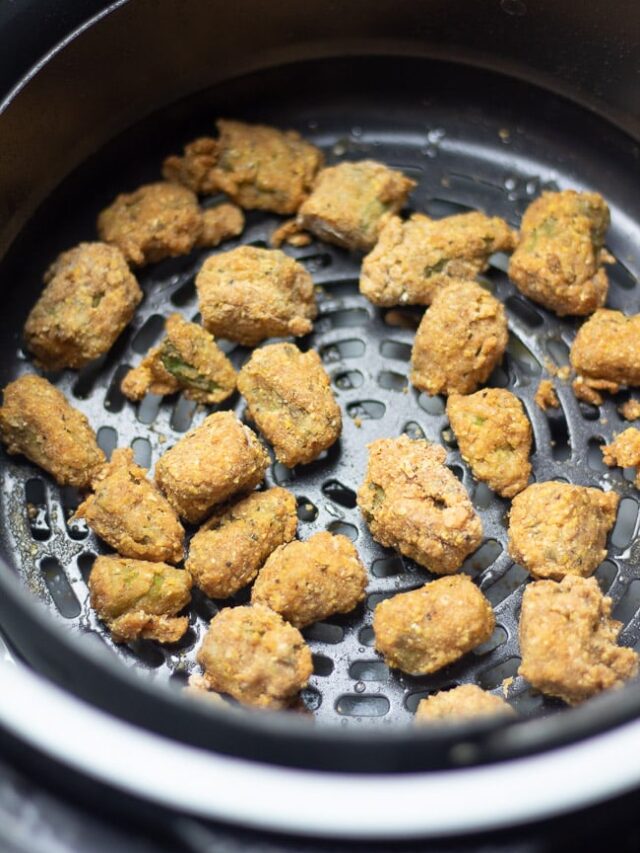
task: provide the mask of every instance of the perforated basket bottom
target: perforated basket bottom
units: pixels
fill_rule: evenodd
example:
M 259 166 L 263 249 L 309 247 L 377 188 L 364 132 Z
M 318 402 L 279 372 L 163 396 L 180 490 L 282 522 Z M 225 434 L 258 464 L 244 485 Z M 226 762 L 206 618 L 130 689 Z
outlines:
M 316 462 L 292 471 L 274 463 L 266 482 L 289 487 L 298 498 L 300 539 L 324 528 L 352 538 L 371 575 L 366 602 L 351 614 L 311 626 L 304 633 L 314 653 L 315 672 L 302 701 L 324 723 L 403 723 L 409 721 L 419 699 L 435 690 L 470 681 L 498 693 L 505 678 L 514 677 L 507 694 L 522 715 L 546 713 L 561 706 L 532 693 L 518 676 L 518 614 L 526 573 L 511 560 L 505 547 L 508 504 L 473 480 L 449 433 L 443 399 L 418 393 L 407 380 L 411 344 L 421 311 L 412 309 L 377 310 L 358 294 L 359 258 L 319 242 L 303 249 L 285 249 L 307 267 L 317 283 L 319 314 L 313 334 L 297 343 L 319 350 L 345 417 L 341 441 Z M 639 211 L 629 209 L 627 190 L 628 163 L 613 154 L 617 132 L 584 115 L 590 136 L 572 124 L 565 135 L 512 102 L 508 116 L 494 92 L 463 106 L 445 96 L 425 99 L 415 94 L 393 99 L 373 86 L 367 94 L 317 93 L 312 106 L 279 91 L 277 101 L 255 110 L 245 98 L 236 114 L 298 129 L 325 151 L 329 162 L 372 157 L 400 169 L 418 181 L 410 207 L 436 217 L 477 208 L 505 217 L 515 227 L 526 205 L 544 189 L 571 187 L 602 190 L 612 207 L 613 220 L 608 245 L 619 261 L 610 269 L 610 307 L 639 311 L 638 259 L 632 248 L 640 243 Z M 372 612 L 379 600 L 433 579 L 427 571 L 374 543 L 355 504 L 355 493 L 364 474 L 369 440 L 403 433 L 443 443 L 449 451 L 448 464 L 469 491 L 484 524 L 485 542 L 462 568 L 477 582 L 495 607 L 497 626 L 492 639 L 457 663 L 426 679 L 391 672 L 373 650 Z M 611 399 L 601 410 L 576 402 L 567 383 L 555 382 L 563 409 L 545 414 L 532 403 L 537 384 L 549 364 L 564 366 L 577 322 L 561 321 L 519 296 L 505 275 L 506 257 L 495 256 L 482 282 L 507 305 L 510 333 L 508 353 L 488 384 L 512 389 L 522 399 L 533 426 L 535 480 L 560 479 L 579 484 L 617 489 L 623 497 L 608 556 L 595 577 L 616 603 L 614 614 L 625 623 L 621 642 L 634 646 L 639 642 L 640 560 L 633 543 L 639 507 L 629 472 L 604 470 L 598 446 L 624 426 Z M 94 556 L 106 550 L 84 525 L 66 522 L 79 498 L 72 490 L 57 488 L 42 472 L 21 459 L 8 459 L 2 470 L 2 522 L 18 570 L 32 589 L 81 641 L 105 644 L 128 666 L 142 669 L 152 679 L 182 687 L 196 667 L 195 654 L 212 614 L 230 602 L 213 602 L 196 592 L 190 611 L 192 624 L 183 642 L 166 648 L 146 642 L 117 647 L 89 608 L 86 582 Z M 146 296 L 133 322 L 104 361 L 79 374 L 67 372 L 54 378 L 58 385 L 90 419 L 107 454 L 116 446 L 132 446 L 139 464 L 152 467 L 160 455 L 207 414 L 184 399 L 147 397 L 139 406 L 125 401 L 117 388 L 123 375 L 162 334 L 162 319 L 174 310 L 193 320 L 199 316 L 193 280 L 207 252 L 145 268 L 139 275 Z M 86 204 L 73 211 L 74 221 L 84 222 L 73 232 L 49 221 L 47 259 L 79 238 L 91 239 L 95 212 L 114 194 L 154 177 L 160 154 L 152 161 L 139 133 L 135 158 L 98 186 L 84 185 Z M 19 329 L 37 292 L 43 258 L 25 256 L 25 292 L 13 329 Z M 249 213 L 241 243 L 263 246 L 279 220 L 274 216 Z M 6 379 L 32 369 L 15 333 L 14 359 L 4 366 Z M 248 350 L 229 344 L 225 347 L 237 368 L 247 359 Z M 236 397 L 230 403 L 242 418 L 245 404 Z M 211 112 L 199 124 L 198 133 L 208 132 Z M 606 135 L 612 157 L 601 150 Z M 247 590 L 230 603 L 247 601 Z M 238 242 L 229 242 L 217 251 L 232 249 Z M 605 136 L 592 134 L 594 124 Z

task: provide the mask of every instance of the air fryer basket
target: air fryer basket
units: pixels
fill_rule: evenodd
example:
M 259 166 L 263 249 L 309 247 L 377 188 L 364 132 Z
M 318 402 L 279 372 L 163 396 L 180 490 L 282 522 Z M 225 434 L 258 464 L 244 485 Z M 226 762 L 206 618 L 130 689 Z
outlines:
M 67 522 L 79 496 L 58 487 L 25 460 L 5 457 L 2 465 L 0 623 L 17 649 L 34 665 L 77 694 L 141 726 L 224 753 L 293 766 L 360 771 L 426 770 L 485 762 L 535 752 L 602 731 L 638 715 L 640 696 L 635 685 L 570 712 L 532 693 L 518 676 L 517 624 L 525 574 L 506 554 L 505 517 L 509 505 L 472 480 L 448 429 L 443 400 L 420 394 L 407 384 L 408 357 L 420 312 L 414 309 L 378 310 L 357 293 L 359 257 L 316 241 L 304 249 L 285 249 L 307 266 L 318 286 L 319 317 L 313 333 L 299 344 L 320 351 L 345 417 L 342 440 L 317 461 L 292 472 L 273 464 L 266 481 L 288 486 L 298 497 L 301 538 L 325 528 L 354 538 L 371 575 L 366 603 L 355 612 L 306 629 L 316 671 L 302 698 L 309 714 L 265 715 L 223 710 L 180 696 L 206 625 L 220 604 L 195 594 L 189 633 L 177 646 L 164 648 L 148 642 L 116 647 L 88 607 L 86 582 L 92 559 L 103 548 L 85 526 Z M 630 312 L 639 312 L 640 203 L 631 176 L 638 174 L 638 146 L 630 136 L 596 114 L 531 84 L 467 65 L 424 59 L 365 57 L 298 62 L 227 80 L 153 114 L 92 155 L 54 191 L 25 224 L 1 264 L 4 306 L 0 319 L 1 385 L 32 368 L 21 347 L 20 330 L 41 286 L 42 271 L 58 252 L 95 234 L 95 216 L 116 194 L 157 178 L 162 157 L 197 135 L 210 133 L 214 116 L 223 115 L 294 128 L 324 149 L 329 162 L 370 157 L 401 169 L 419 182 L 409 206 L 437 217 L 476 208 L 505 217 L 515 228 L 526 205 L 543 190 L 569 187 L 602 191 L 613 212 L 607 247 L 615 255 L 608 306 Z M 390 673 L 372 649 L 371 615 L 379 599 L 430 580 L 430 573 L 374 543 L 355 505 L 355 494 L 365 469 L 367 441 L 404 432 L 444 443 L 451 468 L 470 491 L 484 524 L 485 543 L 463 566 L 493 602 L 498 627 L 491 640 L 462 661 L 426 679 Z M 510 333 L 509 353 L 488 384 L 512 389 L 522 399 L 534 429 L 534 477 L 616 489 L 623 498 L 608 557 L 595 576 L 616 603 L 615 615 L 625 623 L 621 642 L 635 647 L 640 641 L 640 550 L 637 546 L 638 502 L 629 472 L 604 470 L 599 446 L 624 426 L 616 407 L 623 397 L 609 400 L 599 409 L 576 401 L 567 382 L 556 381 L 562 409 L 544 413 L 532 402 L 539 378 L 565 363 L 577 322 L 559 319 L 520 297 L 506 277 L 506 258 L 495 255 L 483 282 L 507 305 Z M 132 323 L 106 358 L 79 374 L 68 372 L 50 377 L 90 419 L 105 450 L 131 445 L 140 464 L 148 465 L 206 414 L 185 400 L 149 398 L 134 407 L 117 390 L 122 374 L 162 333 L 162 318 L 175 309 L 191 319 L 198 314 L 193 279 L 207 251 L 144 268 L 138 276 L 146 296 Z M 451 732 L 417 731 L 406 725 L 422 695 L 466 681 L 497 691 L 513 675 L 507 694 L 526 722 L 504 727 L 489 721 Z M 242 244 L 265 245 L 278 218 L 251 212 L 243 236 L 216 251 Z M 230 358 L 239 367 L 248 351 L 229 345 Z M 244 405 L 236 396 L 231 403 L 242 418 Z M 20 208 L 4 233 L 17 228 Z M 517 12 L 524 3 L 504 3 Z

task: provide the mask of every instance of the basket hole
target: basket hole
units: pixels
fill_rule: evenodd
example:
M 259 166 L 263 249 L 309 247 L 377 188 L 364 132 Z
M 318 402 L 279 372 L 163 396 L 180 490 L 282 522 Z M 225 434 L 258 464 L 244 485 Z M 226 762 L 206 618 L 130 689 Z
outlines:
M 408 421 L 405 425 L 402 431 L 404 435 L 405 434 L 410 438 L 414 440 L 425 439 L 425 434 L 421 426 L 417 422 L 413 421 Z
M 523 584 L 527 580 L 529 576 L 525 569 L 514 563 L 500 579 L 491 585 L 484 593 L 494 607 L 503 601 Z
M 476 507 L 481 510 L 489 508 L 494 497 L 492 492 L 486 484 L 482 482 L 478 482 L 474 490 L 473 497 L 473 501 Z
M 343 535 L 350 539 L 353 542 L 357 540 L 358 536 L 358 530 L 355 526 L 342 521 L 334 521 L 328 525 L 327 530 L 334 535 Z
M 312 522 L 318 517 L 318 509 L 307 497 L 297 497 L 297 514 L 300 521 L 307 522 Z
M 358 358 L 364 354 L 365 350 L 365 344 L 362 340 L 353 338 L 338 342 L 325 346 L 320 349 L 320 353 L 322 360 L 326 363 L 336 362 L 343 359 Z
M 570 437 L 566 418 L 563 410 L 561 409 L 549 409 L 546 414 L 551 438 L 551 450 L 553 458 L 558 461 L 564 461 L 570 458 L 571 452 Z
M 358 638 L 360 643 L 364 646 L 373 646 L 375 643 L 375 636 L 374 631 L 372 626 L 366 626 L 359 631 Z
M 71 619 L 77 617 L 81 611 L 80 604 L 69 582 L 59 561 L 51 556 L 43 559 L 40 565 L 41 572 L 52 599 L 59 612 L 64 618 Z
M 274 480 L 279 485 L 285 485 L 291 483 L 294 479 L 295 476 L 293 470 L 288 468 L 279 462 L 275 462 L 272 468 Z
M 446 405 L 445 400 L 441 395 L 429 395 L 425 392 L 421 392 L 418 398 L 418 405 L 429 414 L 434 415 L 440 415 L 444 413 Z
M 314 675 L 322 677 L 327 677 L 333 672 L 334 666 L 333 662 L 330 658 L 323 655 L 314 654 L 312 657 L 314 670 Z
M 131 446 L 136 464 L 144 468 L 149 469 L 151 465 L 151 455 L 152 457 L 150 441 L 143 437 L 138 437 L 133 440 Z
M 162 397 L 158 395 L 147 394 L 137 407 L 136 416 L 139 422 L 146 425 L 150 425 L 155 421 L 160 409 L 162 401 Z
M 398 590 L 393 590 L 389 591 L 372 593 L 367 596 L 366 602 L 368 610 L 374 611 L 378 604 L 385 600 L 393 597 L 398 594 Z M 404 590 L 405 592 L 411 590 Z
M 632 620 L 640 607 L 640 580 L 636 579 L 631 581 L 623 595 L 616 605 L 613 612 L 613 617 L 626 625 Z
M 48 511 L 46 490 L 44 482 L 38 478 L 30 478 L 25 484 L 25 496 L 28 521 L 32 537 L 38 541 L 45 541 L 49 539 L 51 535 L 51 529 Z
M 361 326 L 367 324 L 369 320 L 369 312 L 363 308 L 349 308 L 347 309 L 340 309 L 324 313 L 316 324 L 316 331 L 325 332 L 331 329 L 347 328 Z
M 354 491 L 337 480 L 330 480 L 322 486 L 322 492 L 334 502 L 345 508 L 352 509 L 356 506 L 356 494 Z
M 184 397 L 180 396 L 175 405 L 172 412 L 170 423 L 171 428 L 177 432 L 186 432 L 191 426 L 195 412 L 198 406 L 197 402 L 188 400 Z
M 321 252 L 299 257 L 296 260 L 301 263 L 303 263 L 311 274 L 318 272 L 330 266 L 332 262 L 332 258 L 330 254 L 326 252 Z
M 487 568 L 495 562 L 501 554 L 503 549 L 500 543 L 494 539 L 488 539 L 477 550 L 464 561 L 462 570 L 469 575 L 474 576 Z
M 196 297 L 196 291 L 194 279 L 189 279 L 189 280 L 177 287 L 172 294 L 170 298 L 171 302 L 177 307 L 183 307 L 194 301 Z
M 474 208 L 459 202 L 436 197 L 426 201 L 424 209 L 428 216 L 438 219 L 447 217 L 470 211 Z
M 607 593 L 611 587 L 617 575 L 617 567 L 612 561 L 607 560 L 599 566 L 594 575 L 598 583 L 603 594 Z
M 94 564 L 97 557 L 94 553 L 88 552 L 80 554 L 77 558 L 77 564 L 80 572 L 85 583 L 87 584 Z
M 161 315 L 156 314 L 149 317 L 135 335 L 131 343 L 131 347 L 137 354 L 144 354 L 158 341 L 164 330 L 165 320 Z
M 544 322 L 543 317 L 531 306 L 518 297 L 510 296 L 505 301 L 506 306 L 522 323 L 532 329 L 540 327 Z
M 407 362 L 410 361 L 411 355 L 411 345 L 390 339 L 386 339 L 380 345 L 380 352 L 383 357 Z
M 308 711 L 313 712 L 318 710 L 322 703 L 322 697 L 319 691 L 311 687 L 305 687 L 300 693 L 301 700 L 304 706 Z
M 389 712 L 390 706 L 389 700 L 383 696 L 372 696 L 345 694 L 339 698 L 336 704 L 336 710 L 341 716 L 360 717 L 378 717 L 383 716 Z
M 589 403 L 582 401 L 578 401 L 578 407 L 582 415 L 586 420 L 590 421 L 594 421 L 599 419 L 600 415 L 600 411 L 598 407 Z
M 447 467 L 461 483 L 464 479 L 464 470 L 461 465 L 453 464 L 448 466 Z
M 116 414 L 122 410 L 125 404 L 126 398 L 122 392 L 120 387 L 123 379 L 131 369 L 130 365 L 126 364 L 122 364 L 117 367 L 114 373 L 104 399 L 104 406 L 107 411 Z
M 78 489 L 69 486 L 61 487 L 60 494 L 62 507 L 68 534 L 73 539 L 78 541 L 86 538 L 89 533 L 89 528 L 85 520 L 81 518 L 77 519 L 72 517 L 82 500 L 82 496 Z
M 507 388 L 509 384 L 508 365 L 508 355 L 503 356 L 503 361 L 501 365 L 496 366 L 488 380 L 487 385 L 494 388 Z
M 379 660 L 368 660 L 366 661 L 354 661 L 349 668 L 349 677 L 358 681 L 386 681 L 389 676 L 389 669 L 387 665 Z
M 490 690 L 494 689 L 500 686 L 505 679 L 516 676 L 520 663 L 520 658 L 514 656 L 494 666 L 490 667 L 479 674 L 478 679 L 479 684 L 483 689 Z
M 620 503 L 616 523 L 611 535 L 611 541 L 614 546 L 619 549 L 624 549 L 629 545 L 634 534 L 638 512 L 638 506 L 635 500 L 631 498 L 623 498 Z
M 371 400 L 364 400 L 349 404 L 347 407 L 347 413 L 352 419 L 369 420 L 377 420 L 382 418 L 386 411 L 386 407 L 382 402 Z
M 393 328 L 402 328 L 415 331 L 419 327 L 423 313 L 418 307 L 414 308 L 393 308 L 385 312 L 383 317 L 385 324 Z
M 127 644 L 129 649 L 133 652 L 139 662 L 150 668 L 155 669 L 163 665 L 165 661 L 165 657 L 161 650 L 149 640 L 137 640 Z
M 341 643 L 344 637 L 344 629 L 340 626 L 324 622 L 317 622 L 305 628 L 302 633 L 307 641 L 316 642 L 333 645 Z
M 529 384 L 529 381 L 541 374 L 541 365 L 527 346 L 517 337 L 512 334 L 509 337 L 508 350 L 512 364 L 517 367 L 521 384 Z
M 101 426 L 97 433 L 97 441 L 98 445 L 103 451 L 108 460 L 110 459 L 113 451 L 117 446 L 118 440 L 118 434 L 115 428 L 108 426 Z
M 418 706 L 422 700 L 437 693 L 446 692 L 460 686 L 455 682 L 443 684 L 435 690 L 423 690 L 410 693 L 406 698 L 404 703 L 407 710 L 414 714 L 416 713 Z
M 350 370 L 341 372 L 335 375 L 333 379 L 335 386 L 340 390 L 352 390 L 361 387 L 364 381 L 363 374 L 357 370 Z
M 397 555 L 381 558 L 374 560 L 371 570 L 374 577 L 383 578 L 397 576 L 405 572 L 405 566 L 401 557 Z
M 607 471 L 608 469 L 603 460 L 602 447 L 605 443 L 605 440 L 601 437 L 593 437 L 589 439 L 587 449 L 587 462 L 590 468 L 595 471 L 602 472 Z
M 401 392 L 406 392 L 408 385 L 408 381 L 407 377 L 399 373 L 391 371 L 381 371 L 378 376 L 377 380 L 380 387 L 386 390 L 391 390 Z
M 502 626 L 497 625 L 491 637 L 485 642 L 473 649 L 473 653 L 477 656 L 483 656 L 488 654 L 505 643 L 508 637 L 507 631 Z

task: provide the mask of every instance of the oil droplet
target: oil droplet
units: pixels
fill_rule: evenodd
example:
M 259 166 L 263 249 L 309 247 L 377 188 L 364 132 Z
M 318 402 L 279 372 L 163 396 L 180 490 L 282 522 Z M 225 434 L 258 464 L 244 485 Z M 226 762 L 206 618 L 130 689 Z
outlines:
M 366 687 L 364 683 L 360 681 L 356 683 L 354 688 L 357 693 L 362 693 L 365 691 Z

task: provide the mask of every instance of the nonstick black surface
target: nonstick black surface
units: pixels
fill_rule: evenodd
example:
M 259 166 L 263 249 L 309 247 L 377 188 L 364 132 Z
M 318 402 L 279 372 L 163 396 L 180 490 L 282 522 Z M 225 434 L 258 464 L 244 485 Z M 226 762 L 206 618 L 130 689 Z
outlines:
M 510 505 L 473 480 L 449 433 L 443 399 L 420 394 L 408 384 L 408 361 L 419 309 L 377 310 L 358 294 L 359 256 L 316 242 L 302 249 L 285 248 L 310 270 L 318 287 L 319 316 L 313 334 L 297 343 L 320 351 L 345 417 L 341 441 L 313 464 L 290 471 L 277 464 L 268 471 L 267 483 L 289 487 L 299 499 L 300 539 L 324 528 L 351 537 L 371 574 L 366 603 L 352 613 L 305 629 L 317 666 L 303 701 L 322 723 L 347 726 L 408 723 L 420 698 L 435 690 L 471 681 L 499 693 L 503 680 L 513 676 L 507 696 L 522 715 L 549 713 L 562 706 L 533 694 L 516 674 L 519 661 L 517 626 L 525 573 L 506 552 L 506 515 Z M 475 208 L 506 218 L 516 228 L 527 204 L 545 189 L 571 188 L 601 191 L 612 209 L 612 225 L 606 245 L 618 260 L 610 269 L 609 307 L 639 312 L 640 201 L 632 185 L 638 169 L 638 149 L 626 136 L 594 116 L 537 89 L 493 75 L 440 63 L 354 60 L 300 66 L 238 80 L 149 119 L 97 155 L 59 189 L 33 220 L 0 271 L 5 290 L 0 337 L 2 383 L 33 368 L 21 347 L 20 329 L 39 291 L 43 271 L 56 254 L 81 240 L 95 239 L 95 216 L 118 193 L 159 178 L 161 158 L 195 136 L 213 132 L 213 118 L 222 115 L 295 128 L 325 151 L 329 163 L 374 157 L 418 180 L 409 205 L 436 218 Z M 493 602 L 498 626 L 490 642 L 432 677 L 415 678 L 389 671 L 373 650 L 372 611 L 379 599 L 420 585 L 434 577 L 424 569 L 374 543 L 355 505 L 355 493 L 364 474 L 367 441 L 404 432 L 446 445 L 449 465 L 470 492 L 484 524 L 485 543 L 463 566 Z M 633 646 L 640 644 L 640 550 L 635 542 L 639 501 L 629 472 L 604 470 L 598 446 L 626 426 L 616 410 L 624 395 L 597 408 L 577 403 L 567 382 L 555 381 L 563 410 L 544 414 L 532 401 L 539 379 L 565 364 L 578 321 L 559 319 L 520 296 L 506 277 L 506 257 L 495 256 L 483 281 L 506 305 L 511 333 L 508 353 L 488 384 L 512 389 L 522 400 L 534 427 L 534 480 L 561 479 L 578 484 L 614 488 L 623 498 L 608 557 L 595 576 L 616 603 L 614 615 L 625 623 L 621 642 Z M 194 656 L 209 620 L 219 607 L 246 601 L 248 592 L 229 602 L 212 602 L 196 592 L 190 611 L 192 627 L 181 643 L 165 648 L 146 642 L 117 647 L 89 608 L 86 582 L 94 555 L 106 550 L 84 525 L 67 523 L 79 497 L 24 460 L 5 457 L 1 475 L 3 539 L 11 563 L 33 592 L 84 643 L 106 644 L 127 666 L 143 670 L 151 678 L 181 688 L 196 667 Z M 193 280 L 209 250 L 144 268 L 138 276 L 146 296 L 134 320 L 105 359 L 79 374 L 70 371 L 51 377 L 91 421 L 107 454 L 116 446 L 133 446 L 138 463 L 148 466 L 208 413 L 181 398 L 151 398 L 132 406 L 117 390 L 122 376 L 162 334 L 162 318 L 176 310 L 193 320 L 198 312 Z M 214 251 L 225 251 L 241 243 L 264 246 L 279 217 L 250 212 L 244 235 Z M 230 344 L 226 348 L 238 368 L 250 351 Z M 244 402 L 236 396 L 229 402 L 242 418 Z

